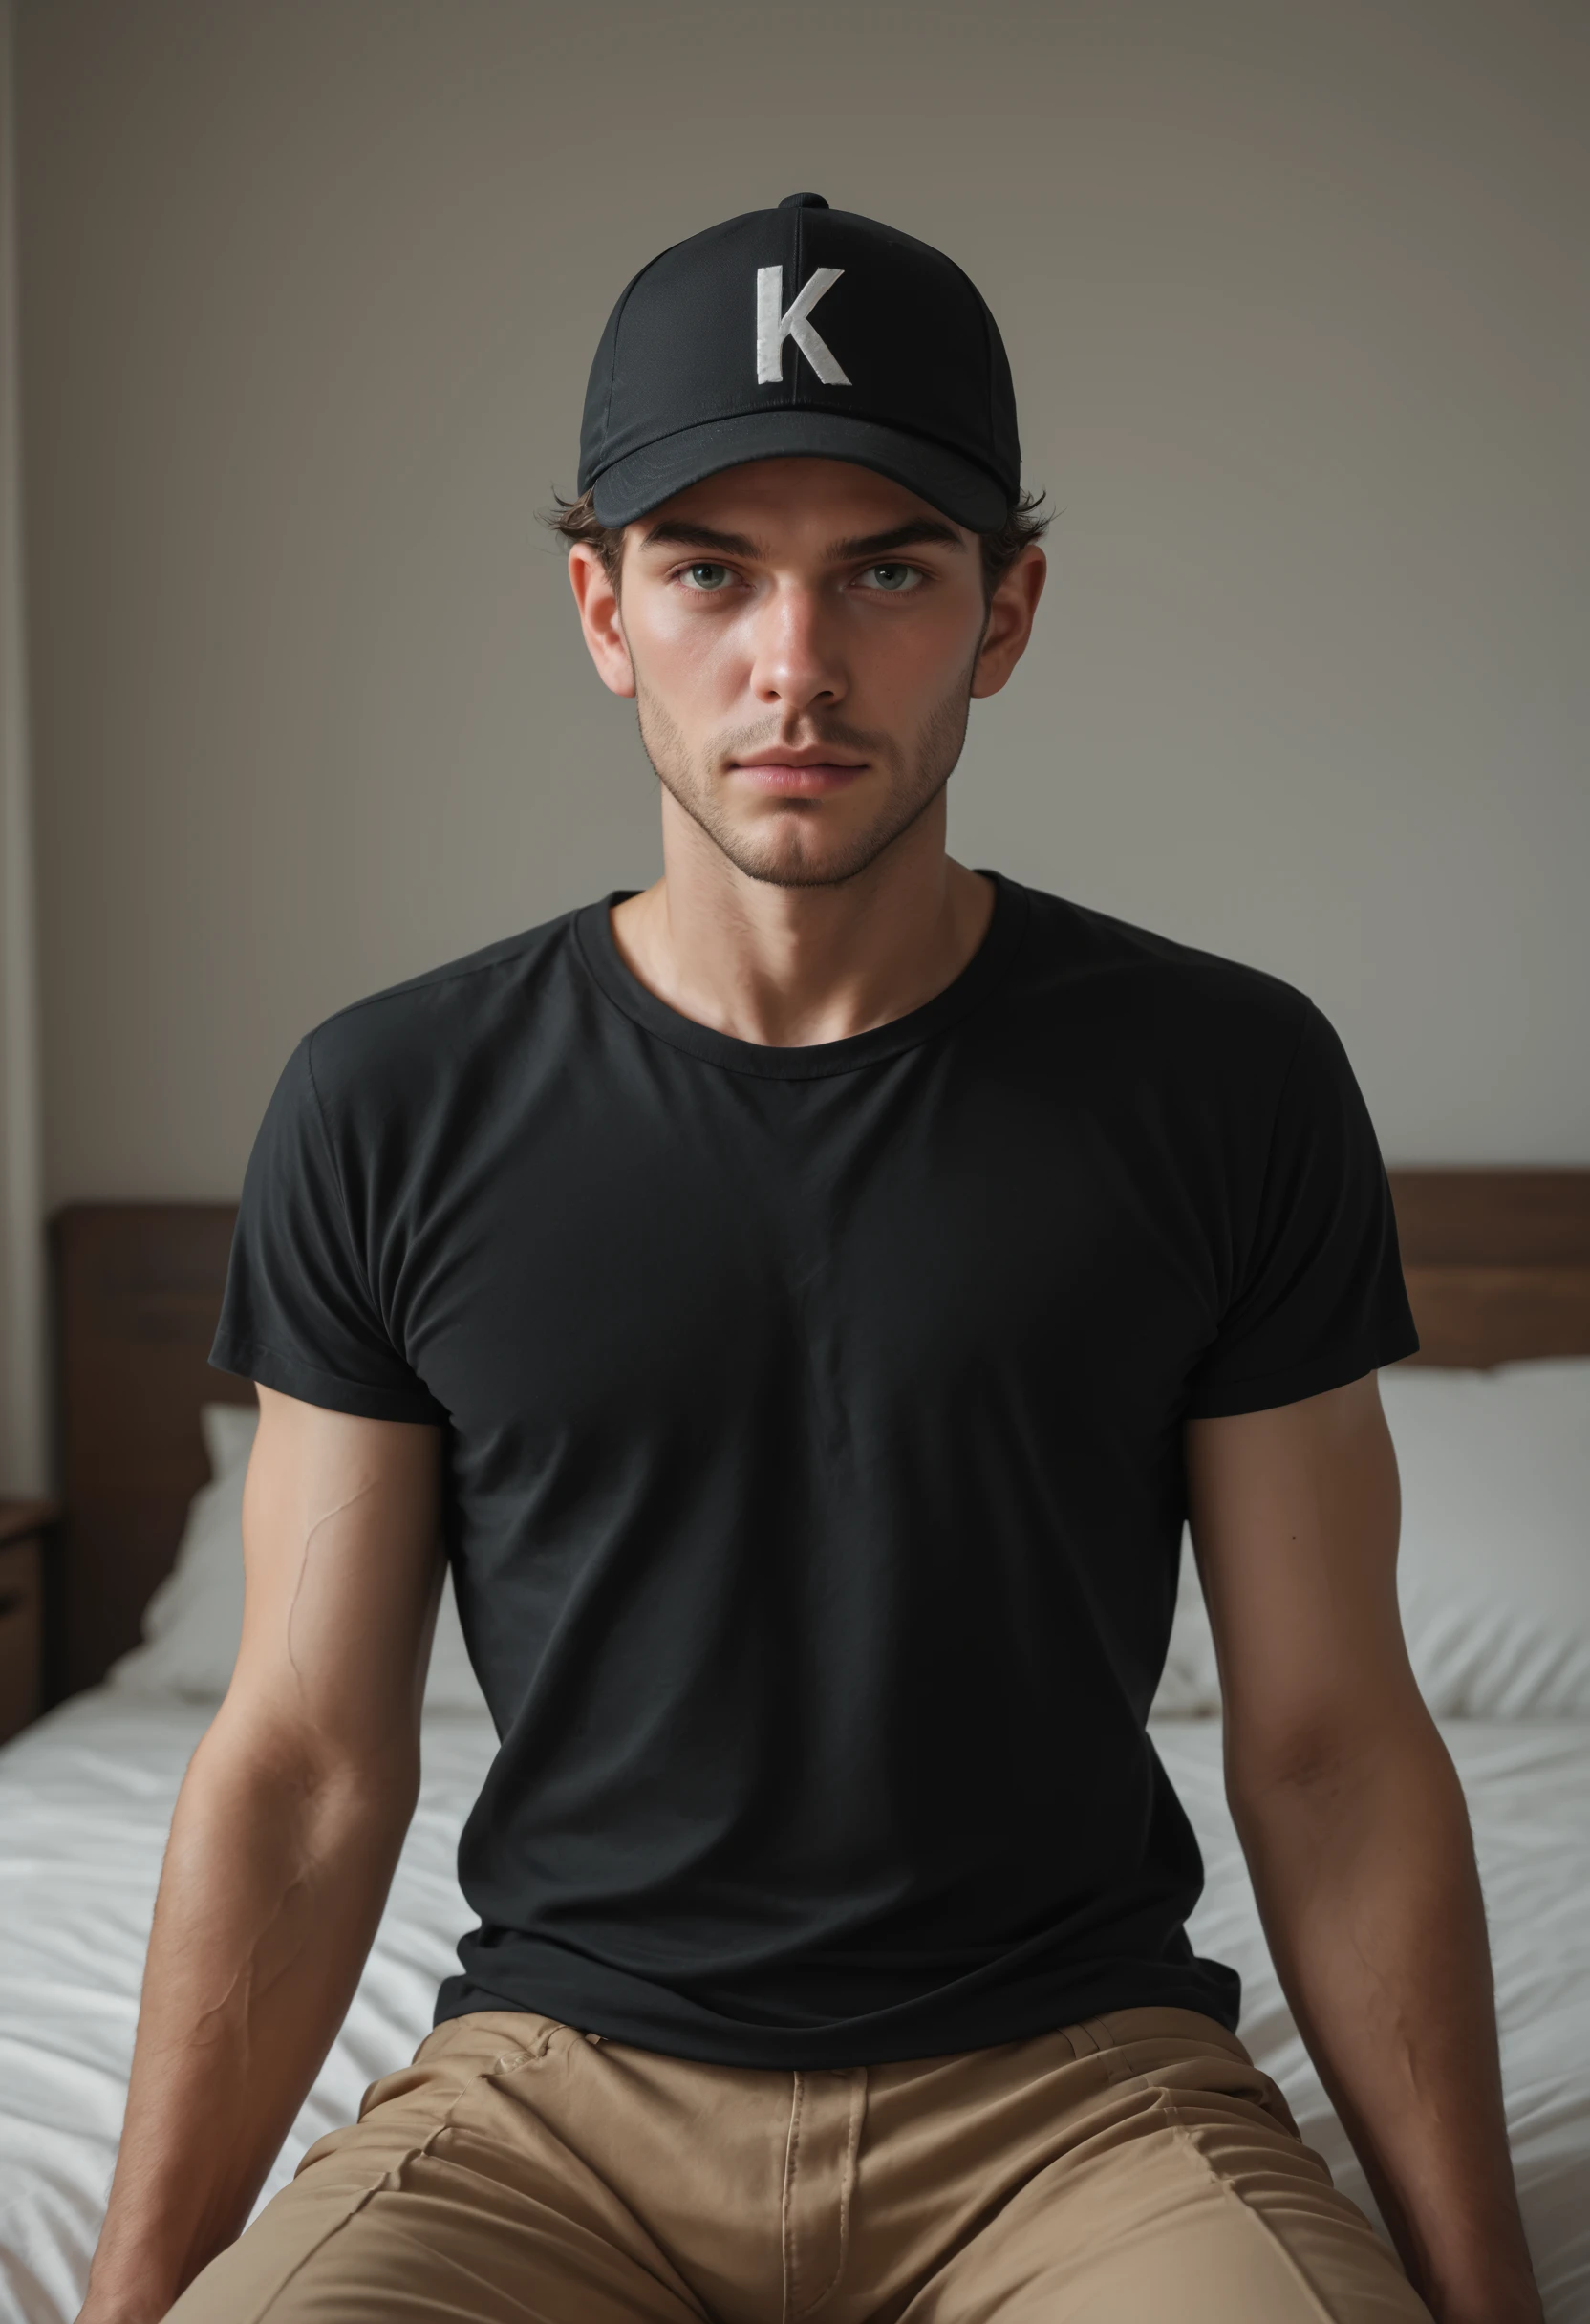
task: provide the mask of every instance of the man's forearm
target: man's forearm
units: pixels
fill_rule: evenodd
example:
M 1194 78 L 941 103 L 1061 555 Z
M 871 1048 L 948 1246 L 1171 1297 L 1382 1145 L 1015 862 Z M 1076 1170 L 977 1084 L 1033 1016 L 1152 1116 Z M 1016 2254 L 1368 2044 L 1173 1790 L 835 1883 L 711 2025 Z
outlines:
M 347 2009 L 378 1919 L 414 1797 L 414 1771 L 366 1785 L 351 1771 L 318 1772 L 226 1706 L 194 1759 L 178 1803 L 160 1890 L 145 1978 L 126 2120 L 106 2224 L 95 2260 L 83 2324 L 139 2324 L 161 2316 L 192 2276 L 239 2231 Z
M 1505 2131 L 1483 1908 L 1462 1792 L 1440 1736 L 1418 1705 L 1390 1731 L 1364 1738 L 1353 1754 L 1243 1792 L 1234 1775 L 1233 1800 L 1277 1968 L 1305 2040 L 1364 2167 L 1412 2279 L 1441 2324 L 1535 2324 L 1540 2313 L 1516 2206 Z

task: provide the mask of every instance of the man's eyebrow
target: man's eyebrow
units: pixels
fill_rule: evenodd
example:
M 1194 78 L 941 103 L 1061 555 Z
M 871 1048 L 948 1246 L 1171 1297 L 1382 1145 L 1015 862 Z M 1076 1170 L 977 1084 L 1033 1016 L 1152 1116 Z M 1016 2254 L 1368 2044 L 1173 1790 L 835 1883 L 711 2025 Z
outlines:
M 840 562 L 860 559 L 880 559 L 901 549 L 921 546 L 938 545 L 963 551 L 965 539 L 952 525 L 939 520 L 919 518 L 883 532 L 838 541 L 830 545 L 826 553 L 829 561 Z
M 826 562 L 837 563 L 884 558 L 903 549 L 922 546 L 939 546 L 964 551 L 965 538 L 948 522 L 924 518 L 911 521 L 882 532 L 834 541 L 825 551 Z M 764 554 L 760 545 L 747 536 L 679 520 L 662 520 L 645 534 L 642 546 L 663 545 L 694 549 L 753 560 Z
M 739 557 L 755 558 L 759 553 L 758 546 L 748 537 L 677 520 L 663 520 L 645 534 L 642 546 L 649 547 L 658 543 L 713 550 Z

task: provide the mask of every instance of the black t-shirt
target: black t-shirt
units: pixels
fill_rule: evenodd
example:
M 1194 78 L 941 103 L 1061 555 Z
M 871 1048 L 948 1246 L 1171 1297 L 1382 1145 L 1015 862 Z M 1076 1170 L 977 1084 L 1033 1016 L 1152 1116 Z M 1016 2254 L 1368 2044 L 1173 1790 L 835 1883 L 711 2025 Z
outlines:
M 624 967 L 600 903 L 341 1012 L 298 1046 L 270 1104 L 247 1174 L 214 1362 L 312 1404 L 445 1428 L 447 1542 L 464 1630 L 502 1743 L 461 1844 L 461 1883 L 478 1919 L 438 2013 L 521 2007 L 666 2053 L 723 2063 L 821 2069 L 988 2046 L 1128 2005 L 1180 2005 L 1235 2023 L 1235 1974 L 1193 1955 L 1182 1928 L 1202 1882 L 1196 1842 L 1144 1730 L 1171 1624 L 1184 1501 L 1182 1422 L 1276 1406 L 1345 1383 L 1415 1348 L 1376 1139 L 1339 1042 L 1308 1001 L 1277 980 L 1000 879 L 988 936 L 961 977 L 925 1006 L 876 1030 L 816 1047 L 763 1048 L 699 1026 L 653 998 Z

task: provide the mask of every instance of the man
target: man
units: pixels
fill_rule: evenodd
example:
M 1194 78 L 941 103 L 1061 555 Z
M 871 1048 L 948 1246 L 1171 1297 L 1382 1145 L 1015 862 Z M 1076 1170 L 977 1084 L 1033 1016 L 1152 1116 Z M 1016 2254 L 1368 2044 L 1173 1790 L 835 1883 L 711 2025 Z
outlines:
M 1408 1674 L 1395 1606 L 1396 1475 L 1373 1373 L 1413 1348 L 1384 1173 L 1340 1044 L 1285 985 L 948 860 L 944 795 L 973 700 L 1001 688 L 1026 645 L 1043 579 L 999 335 L 974 288 L 937 252 L 806 194 L 695 237 L 636 277 L 608 325 L 588 396 L 578 501 L 561 518 L 585 641 L 606 685 L 634 699 L 662 790 L 665 877 L 343 1012 L 301 1044 L 273 1099 L 249 1171 L 215 1361 L 260 1383 L 261 1422 L 244 1509 L 248 1603 L 236 1679 L 183 1788 L 156 1918 L 122 2155 L 84 2317 L 94 2324 L 480 2318 L 590 2324 L 888 2319 L 1515 2324 L 1540 2315 L 1510 2184 L 1480 1903 L 1459 1787 Z M 355 1988 L 416 1792 L 418 1711 L 441 1539 L 502 1744 L 461 1849 L 473 1931 L 429 2039 L 233 2244 Z M 1390 2222 L 1407 2271 L 1343 2199 L 1235 2036 L 1236 1981 L 1182 1932 L 1201 1878 L 1192 1836 L 1144 1732 L 1168 1638 L 1184 1508 L 1190 1510 L 1223 1667 L 1231 1795 L 1286 1990 Z

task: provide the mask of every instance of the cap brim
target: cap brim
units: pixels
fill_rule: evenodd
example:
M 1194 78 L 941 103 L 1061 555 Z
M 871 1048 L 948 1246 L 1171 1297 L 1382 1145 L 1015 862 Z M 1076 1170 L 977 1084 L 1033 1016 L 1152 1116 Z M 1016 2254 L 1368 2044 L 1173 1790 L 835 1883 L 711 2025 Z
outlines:
M 1013 497 L 987 469 L 928 440 L 848 414 L 784 407 L 704 422 L 655 441 L 616 462 L 598 476 L 593 486 L 594 510 L 599 523 L 615 528 L 638 519 L 684 489 L 728 468 L 763 459 L 804 457 L 848 461 L 873 470 L 911 490 L 956 523 L 980 533 L 995 529 L 1006 519 Z

